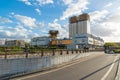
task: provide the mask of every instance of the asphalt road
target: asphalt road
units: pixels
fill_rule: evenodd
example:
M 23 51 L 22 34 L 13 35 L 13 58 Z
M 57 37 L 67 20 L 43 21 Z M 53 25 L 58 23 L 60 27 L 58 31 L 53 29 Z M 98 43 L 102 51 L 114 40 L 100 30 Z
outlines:
M 97 52 L 94 57 L 92 56 L 87 57 L 83 58 L 78 62 L 78 60 L 75 64 L 75 62 L 72 64 L 65 66 L 64 67 L 49 71 L 35 74 L 30 75 L 22 77 L 20 77 L 13 80 L 114 80 L 116 73 L 117 68 L 118 60 L 120 54 L 105 54 L 101 53 L 97 54 Z

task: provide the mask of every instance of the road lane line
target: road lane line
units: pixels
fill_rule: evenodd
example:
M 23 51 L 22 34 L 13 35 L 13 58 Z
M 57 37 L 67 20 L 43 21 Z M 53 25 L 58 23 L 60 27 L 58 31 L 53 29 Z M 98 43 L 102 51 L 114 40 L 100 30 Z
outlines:
M 118 56 L 116 56 L 113 62 L 113 63 L 109 69 L 106 73 L 102 78 L 101 80 L 106 80 L 107 76 L 109 75 L 113 68 L 115 64 L 116 59 L 117 61 Z

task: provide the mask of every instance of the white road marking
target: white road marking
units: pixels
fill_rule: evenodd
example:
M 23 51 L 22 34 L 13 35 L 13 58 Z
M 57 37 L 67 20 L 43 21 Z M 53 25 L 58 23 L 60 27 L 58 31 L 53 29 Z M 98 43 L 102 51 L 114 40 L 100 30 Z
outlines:
M 109 69 L 106 73 L 102 78 L 101 80 L 106 80 L 107 76 L 109 75 L 113 68 L 115 64 L 116 59 L 117 61 L 118 56 L 116 56 L 113 62 L 113 63 Z

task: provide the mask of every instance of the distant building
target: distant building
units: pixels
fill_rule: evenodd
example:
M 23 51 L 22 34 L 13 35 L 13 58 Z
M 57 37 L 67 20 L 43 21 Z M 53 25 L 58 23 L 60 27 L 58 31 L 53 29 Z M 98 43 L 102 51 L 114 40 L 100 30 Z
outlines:
M 18 46 L 19 47 L 25 47 L 25 43 L 24 40 L 6 40 L 5 42 L 5 46 L 8 47 Z
M 3 46 L 4 40 L 1 39 L 0 42 L 0 46 Z
M 76 34 L 90 34 L 90 18 L 88 14 L 83 14 L 81 15 L 77 16 L 79 17 L 75 16 L 71 17 L 69 20 L 69 38 L 72 38 L 76 36 Z
M 90 16 L 89 15 L 85 13 L 86 14 L 82 14 L 78 16 L 74 16 L 69 19 L 69 38 L 72 39 L 72 45 L 67 45 L 67 49 L 73 49 L 71 48 L 75 49 L 84 48 L 90 48 L 88 49 L 92 48 L 99 47 L 103 46 L 104 42 L 103 39 L 102 39 L 99 37 L 95 36 L 90 33 Z
M 50 44 L 51 38 L 44 36 L 42 37 L 35 37 L 31 39 L 31 46 L 48 46 Z
M 60 45 L 58 46 L 62 45 L 61 46 L 71 45 L 72 44 L 72 40 L 70 39 L 54 39 L 56 40 L 52 40 L 51 43 L 52 47 L 54 45 Z
M 57 31 L 59 30 L 50 30 L 49 32 L 50 36 L 48 37 L 56 39 L 59 32 Z
M 103 46 L 104 44 L 104 40 L 99 37 L 97 37 L 91 34 L 78 34 L 80 35 L 76 35 L 73 39 L 73 44 L 78 45 L 79 48 L 87 47 L 98 46 Z
M 67 48 L 67 45 L 72 45 L 72 40 L 70 39 L 55 39 L 51 41 L 50 46 L 57 46 L 59 48 Z
M 99 37 L 93 36 L 95 35 L 87 34 L 80 34 L 76 35 L 76 36 L 72 38 L 73 44 L 71 45 L 69 45 L 68 44 L 67 49 L 76 49 L 87 48 L 92 49 L 90 48 L 94 49 L 92 48 L 102 47 L 104 44 L 104 40 Z

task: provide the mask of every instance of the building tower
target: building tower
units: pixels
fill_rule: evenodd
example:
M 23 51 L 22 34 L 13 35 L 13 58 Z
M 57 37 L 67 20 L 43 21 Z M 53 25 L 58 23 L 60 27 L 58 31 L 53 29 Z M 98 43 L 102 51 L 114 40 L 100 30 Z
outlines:
M 90 34 L 90 18 L 88 14 L 84 13 L 85 14 L 82 14 L 78 16 L 74 16 L 69 19 L 69 38 L 75 37 L 77 33 L 78 34 Z
M 49 32 L 50 36 L 48 37 L 52 38 L 55 38 L 56 39 L 59 32 L 56 30 L 50 30 Z

